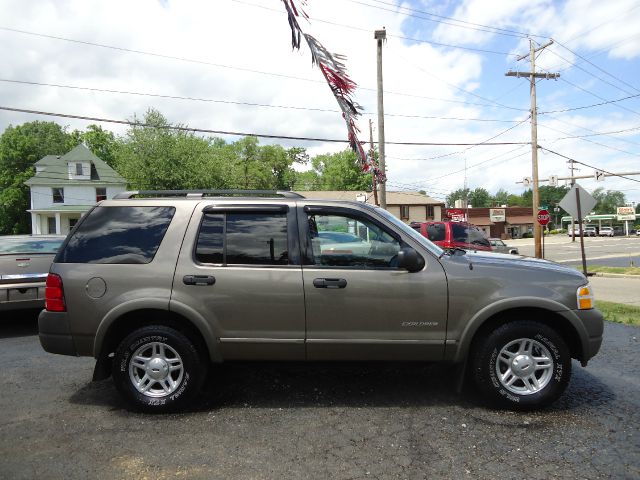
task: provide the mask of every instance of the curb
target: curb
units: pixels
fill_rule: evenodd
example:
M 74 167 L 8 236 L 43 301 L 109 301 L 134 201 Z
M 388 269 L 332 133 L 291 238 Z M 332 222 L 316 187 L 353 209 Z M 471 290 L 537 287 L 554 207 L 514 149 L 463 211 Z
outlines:
M 640 280 L 640 275 L 617 274 L 613 273 L 597 272 L 595 272 L 590 274 L 590 276 L 602 277 L 615 278 L 623 278 L 636 279 Z

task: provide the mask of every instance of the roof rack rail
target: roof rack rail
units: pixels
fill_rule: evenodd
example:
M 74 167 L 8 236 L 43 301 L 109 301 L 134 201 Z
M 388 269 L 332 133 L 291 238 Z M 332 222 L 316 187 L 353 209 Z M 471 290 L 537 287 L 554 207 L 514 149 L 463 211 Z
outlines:
M 304 196 L 291 191 L 271 190 L 250 190 L 229 189 L 225 190 L 141 190 L 127 191 L 116 194 L 113 199 L 129 199 L 141 196 L 168 197 L 202 198 L 206 196 L 237 196 L 241 195 L 248 196 L 256 196 L 294 198 L 305 198 Z

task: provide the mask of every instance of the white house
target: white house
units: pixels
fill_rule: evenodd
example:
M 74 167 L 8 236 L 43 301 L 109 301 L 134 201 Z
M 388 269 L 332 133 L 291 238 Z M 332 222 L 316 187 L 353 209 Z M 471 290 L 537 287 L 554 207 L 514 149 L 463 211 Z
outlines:
M 62 156 L 48 155 L 35 163 L 36 174 L 24 183 L 30 187 L 31 195 L 31 206 L 32 234 L 67 234 L 84 213 L 99 201 L 104 200 L 126 190 L 126 180 L 82 144 Z

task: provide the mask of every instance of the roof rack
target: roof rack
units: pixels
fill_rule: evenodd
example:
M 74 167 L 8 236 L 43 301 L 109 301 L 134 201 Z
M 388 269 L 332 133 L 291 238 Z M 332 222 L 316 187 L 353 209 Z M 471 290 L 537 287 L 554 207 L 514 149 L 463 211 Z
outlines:
M 296 198 L 305 198 L 304 196 L 291 191 L 259 190 L 249 190 L 230 189 L 226 190 L 141 190 L 127 191 L 116 194 L 113 199 L 129 199 L 140 196 L 169 197 L 202 198 L 206 196 L 256 196 L 273 197 Z

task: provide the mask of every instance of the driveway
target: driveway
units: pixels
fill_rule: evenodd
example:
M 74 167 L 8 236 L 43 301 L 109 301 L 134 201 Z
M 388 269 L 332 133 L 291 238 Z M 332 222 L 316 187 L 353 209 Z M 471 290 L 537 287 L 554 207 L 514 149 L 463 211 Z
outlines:
M 126 411 L 110 381 L 91 382 L 93 359 L 49 355 L 42 351 L 36 338 L 33 317 L 0 323 L 0 378 L 3 390 L 0 399 L 0 479 L 186 479 L 275 478 L 346 479 L 365 478 L 398 479 L 451 478 L 560 479 L 640 478 L 640 375 L 634 366 L 638 359 L 638 328 L 607 323 L 602 351 L 584 370 L 574 361 L 574 374 L 566 394 L 547 411 L 527 413 L 491 410 L 477 403 L 474 392 L 455 393 L 453 372 L 449 367 L 408 364 L 237 364 L 217 368 L 210 379 L 205 393 L 195 409 L 184 414 L 151 416 Z

